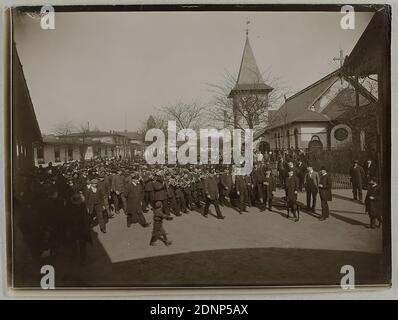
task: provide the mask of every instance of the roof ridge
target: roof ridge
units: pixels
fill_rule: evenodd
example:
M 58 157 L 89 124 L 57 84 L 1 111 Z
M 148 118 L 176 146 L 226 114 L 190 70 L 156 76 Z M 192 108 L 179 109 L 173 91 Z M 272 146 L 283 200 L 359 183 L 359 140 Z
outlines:
M 330 73 L 317 81 L 313 83 L 301 90 L 296 93 L 288 98 L 287 98 L 285 102 L 286 102 L 292 99 L 306 91 L 316 86 L 320 83 L 325 81 L 338 74 L 342 72 L 341 71 L 340 68 Z

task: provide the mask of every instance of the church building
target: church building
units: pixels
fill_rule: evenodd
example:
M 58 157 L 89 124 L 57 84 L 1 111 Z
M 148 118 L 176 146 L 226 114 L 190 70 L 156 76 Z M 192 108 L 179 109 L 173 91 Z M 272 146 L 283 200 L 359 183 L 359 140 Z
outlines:
M 338 69 L 286 99 L 285 103 L 277 110 L 270 110 L 268 124 L 264 131 L 255 137 L 258 142 L 259 151 L 297 149 L 308 151 L 357 147 L 358 151 L 376 151 L 376 122 L 374 109 L 377 98 L 361 85 Z

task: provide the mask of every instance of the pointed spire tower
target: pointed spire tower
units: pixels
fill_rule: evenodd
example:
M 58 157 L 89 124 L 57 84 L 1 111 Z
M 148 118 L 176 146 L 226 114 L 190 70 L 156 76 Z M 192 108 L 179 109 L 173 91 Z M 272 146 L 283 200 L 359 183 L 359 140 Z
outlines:
M 237 81 L 234 88 L 231 91 L 228 97 L 229 98 L 233 99 L 234 127 L 238 127 L 238 120 L 239 122 L 238 111 L 241 106 L 242 97 L 252 96 L 261 99 L 255 99 L 264 103 L 268 103 L 268 94 L 274 89 L 266 84 L 265 84 L 260 71 L 257 65 L 250 43 L 248 33 L 248 29 L 246 29 L 246 39 Z

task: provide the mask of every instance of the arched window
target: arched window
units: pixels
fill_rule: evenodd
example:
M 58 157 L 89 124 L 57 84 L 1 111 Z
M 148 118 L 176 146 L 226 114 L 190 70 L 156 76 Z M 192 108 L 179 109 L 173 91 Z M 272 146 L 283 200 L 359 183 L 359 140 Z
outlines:
M 294 134 L 295 148 L 298 149 L 298 130 L 296 127 L 294 130 Z

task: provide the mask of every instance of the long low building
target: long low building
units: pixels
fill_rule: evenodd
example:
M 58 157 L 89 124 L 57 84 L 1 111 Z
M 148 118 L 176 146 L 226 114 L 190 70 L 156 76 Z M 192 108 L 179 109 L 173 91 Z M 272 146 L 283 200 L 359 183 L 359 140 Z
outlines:
M 118 158 L 122 159 L 127 158 L 131 159 L 142 155 L 143 144 L 136 140 L 132 141 L 127 135 L 110 131 L 112 132 L 98 132 L 76 133 L 58 136 L 54 135 L 43 135 L 42 142 L 35 145 L 34 152 L 35 165 L 47 166 L 50 161 L 53 165 L 57 165 L 72 161 L 81 160 L 87 160 L 95 158 Z

